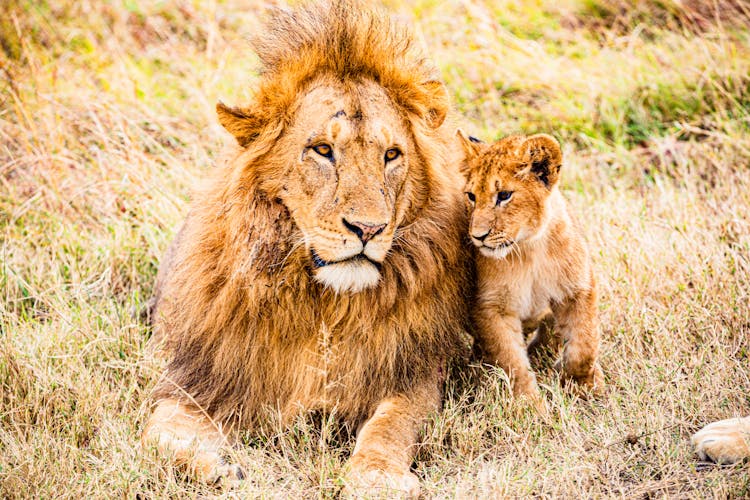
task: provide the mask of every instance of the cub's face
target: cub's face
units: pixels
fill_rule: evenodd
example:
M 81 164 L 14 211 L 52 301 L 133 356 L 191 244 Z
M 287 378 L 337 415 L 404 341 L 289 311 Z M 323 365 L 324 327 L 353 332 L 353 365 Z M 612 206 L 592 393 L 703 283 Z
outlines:
M 402 117 L 383 89 L 373 83 L 364 82 L 346 87 L 341 84 L 327 82 L 311 88 L 298 102 L 291 124 L 274 148 L 288 169 L 278 190 L 279 197 L 289 210 L 297 226 L 301 230 L 316 280 L 338 292 L 358 292 L 377 285 L 380 278 L 380 267 L 392 245 L 394 234 L 408 207 L 409 188 L 407 184 L 410 162 L 416 161 L 415 147 L 406 119 Z
M 516 136 L 507 137 L 489 146 L 468 138 L 459 130 L 459 137 L 466 151 L 466 158 L 463 170 L 466 179 L 465 194 L 470 217 L 470 235 L 473 243 L 483 255 L 500 259 L 504 258 L 518 246 L 539 236 L 544 230 L 547 219 L 547 201 L 558 180 L 562 157 L 559 145 L 554 138 L 542 134 L 528 137 Z

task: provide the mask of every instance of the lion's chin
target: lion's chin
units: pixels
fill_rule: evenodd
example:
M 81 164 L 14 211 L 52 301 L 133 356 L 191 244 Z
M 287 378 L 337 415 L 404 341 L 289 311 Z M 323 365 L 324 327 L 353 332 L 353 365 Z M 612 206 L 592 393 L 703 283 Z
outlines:
M 380 272 L 374 264 L 365 259 L 353 259 L 351 260 L 329 264 L 315 270 L 314 277 L 320 283 L 330 288 L 338 294 L 346 292 L 357 293 L 369 288 L 375 287 L 378 283 L 380 279 Z

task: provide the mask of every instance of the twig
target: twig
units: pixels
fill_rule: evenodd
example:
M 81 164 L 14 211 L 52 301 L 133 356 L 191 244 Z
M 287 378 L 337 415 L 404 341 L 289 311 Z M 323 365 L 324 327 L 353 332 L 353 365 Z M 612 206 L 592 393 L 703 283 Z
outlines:
M 612 443 L 607 444 L 602 448 L 608 448 L 618 444 L 627 443 L 632 445 L 637 443 L 643 437 L 674 428 L 682 425 L 678 423 L 663 427 L 658 429 L 637 434 L 632 433 L 627 435 L 624 439 L 612 442 Z

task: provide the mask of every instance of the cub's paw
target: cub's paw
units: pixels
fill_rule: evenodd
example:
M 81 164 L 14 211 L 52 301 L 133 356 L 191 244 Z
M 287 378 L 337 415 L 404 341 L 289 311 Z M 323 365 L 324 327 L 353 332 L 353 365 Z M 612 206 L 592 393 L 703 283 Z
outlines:
M 573 370 L 570 366 L 562 364 L 562 360 L 558 360 L 553 368 L 561 375 L 562 382 L 566 383 L 570 381 L 576 383 L 570 386 L 573 393 L 586 400 L 591 394 L 597 398 L 606 394 L 606 387 L 603 372 L 598 362 L 593 365 L 588 371 L 582 373 L 578 370 Z
M 546 401 L 536 381 L 535 375 L 531 374 L 532 376 L 525 381 L 517 380 L 513 381 L 513 396 L 524 404 L 527 404 L 533 407 L 540 415 L 545 416 L 550 412 Z
M 587 389 L 585 390 L 592 392 L 596 396 L 601 396 L 606 393 L 606 389 L 603 371 L 602 370 L 598 362 L 594 364 L 592 374 L 583 382 L 578 383 Z
M 386 470 L 375 468 L 369 468 L 353 459 L 350 463 L 349 470 L 344 480 L 344 488 L 342 494 L 343 498 L 418 498 L 420 493 L 420 487 L 418 477 L 409 471 Z
M 546 417 L 550 415 L 551 411 L 549 406 L 546 400 L 542 395 L 539 395 L 529 400 L 529 401 L 533 406 L 538 415 L 542 417 Z
M 527 405 L 535 410 L 539 415 L 544 416 L 548 415 L 550 411 L 547 401 L 539 389 L 535 387 L 535 390 L 524 393 L 514 393 L 514 397 L 519 401 L 521 405 Z
M 531 400 L 543 398 L 542 397 L 534 372 L 522 373 L 518 376 L 511 378 L 511 385 L 514 397 L 521 398 L 527 398 Z
M 732 464 L 750 456 L 750 417 L 727 419 L 709 424 L 692 436 L 691 440 L 697 454 L 702 460 L 709 460 L 719 464 Z

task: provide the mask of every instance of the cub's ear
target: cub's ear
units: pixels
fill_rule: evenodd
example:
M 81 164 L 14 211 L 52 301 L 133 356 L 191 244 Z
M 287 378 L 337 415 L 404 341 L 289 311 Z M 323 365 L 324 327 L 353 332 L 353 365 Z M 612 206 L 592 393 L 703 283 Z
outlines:
M 257 115 L 248 110 L 235 107 L 229 107 L 218 101 L 216 106 L 216 110 L 220 124 L 230 133 L 234 136 L 240 146 L 244 147 L 251 143 L 260 133 L 264 125 Z
M 485 143 L 475 137 L 466 135 L 464 131 L 460 128 L 455 132 L 464 150 L 466 157 L 466 162 L 478 156 L 484 147 L 486 147 Z
M 527 138 L 524 143 L 528 157 L 528 163 L 530 163 L 530 172 L 538 178 L 546 187 L 551 189 L 559 180 L 559 174 L 562 162 L 562 152 L 559 144 L 557 140 L 551 136 L 546 134 L 536 134 Z
M 426 100 L 426 115 L 424 118 L 429 127 L 435 129 L 440 127 L 443 123 L 449 110 L 450 104 L 449 96 L 445 85 L 439 81 L 428 81 L 421 85 L 423 89 Z

